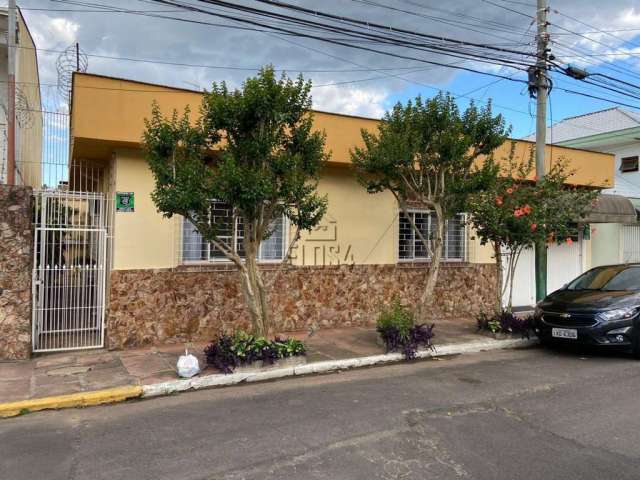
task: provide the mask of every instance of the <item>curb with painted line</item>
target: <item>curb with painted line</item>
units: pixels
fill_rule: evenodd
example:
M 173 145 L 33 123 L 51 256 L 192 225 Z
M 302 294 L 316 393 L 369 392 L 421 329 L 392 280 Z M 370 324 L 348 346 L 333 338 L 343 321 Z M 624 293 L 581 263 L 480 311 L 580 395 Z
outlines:
M 86 392 L 19 401 L 6 403 L 0 403 L 0 417 L 11 417 L 35 411 L 50 409 L 57 409 L 77 407 L 84 407 L 109 403 L 115 403 L 130 399 L 142 397 L 143 391 L 141 386 L 136 385 Z
M 157 397 L 190 390 L 196 390 L 204 388 L 220 387 L 252 382 L 259 382 L 282 378 L 351 369 L 404 361 L 404 355 L 400 353 L 391 353 L 378 355 L 348 359 L 317 362 L 291 367 L 266 369 L 261 371 L 226 374 L 217 374 L 165 382 L 143 386 L 142 398 L 148 398 Z M 417 352 L 417 358 L 427 358 L 494 350 L 521 348 L 532 346 L 538 343 L 538 339 L 511 339 L 501 340 L 490 339 L 465 343 L 436 346 L 436 351 L 424 350 Z

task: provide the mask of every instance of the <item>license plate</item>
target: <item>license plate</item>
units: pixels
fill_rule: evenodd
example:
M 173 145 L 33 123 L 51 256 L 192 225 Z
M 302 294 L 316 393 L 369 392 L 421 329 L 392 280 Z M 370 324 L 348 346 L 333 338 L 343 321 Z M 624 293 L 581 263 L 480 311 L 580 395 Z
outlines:
M 578 338 L 578 334 L 576 329 L 556 328 L 552 328 L 552 337 L 558 338 L 571 339 L 576 339 Z

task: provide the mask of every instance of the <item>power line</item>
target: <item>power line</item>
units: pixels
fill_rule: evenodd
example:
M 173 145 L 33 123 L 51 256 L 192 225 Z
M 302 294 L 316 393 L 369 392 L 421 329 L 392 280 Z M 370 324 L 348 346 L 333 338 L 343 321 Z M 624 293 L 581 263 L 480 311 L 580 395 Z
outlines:
M 383 55 L 395 58 L 414 61 L 449 68 L 463 70 L 484 75 L 500 78 L 510 79 L 503 75 L 499 75 L 467 67 L 457 66 L 453 66 L 439 62 L 432 61 L 417 57 L 413 57 L 372 48 L 359 45 L 355 45 L 314 35 L 296 32 L 296 35 L 303 38 L 308 38 L 318 40 L 323 42 Z M 213 12 L 188 5 L 183 6 L 187 10 L 200 12 L 219 17 L 233 20 L 244 23 L 252 24 L 265 27 L 265 24 L 244 18 Z M 176 3 L 165 0 L 153 0 L 154 2 L 176 6 L 182 6 Z M 285 32 L 292 33 L 292 31 L 272 26 L 267 27 L 279 32 Z M 523 84 L 524 80 L 509 79 Z M 519 67 L 508 65 L 511 68 L 519 68 Z

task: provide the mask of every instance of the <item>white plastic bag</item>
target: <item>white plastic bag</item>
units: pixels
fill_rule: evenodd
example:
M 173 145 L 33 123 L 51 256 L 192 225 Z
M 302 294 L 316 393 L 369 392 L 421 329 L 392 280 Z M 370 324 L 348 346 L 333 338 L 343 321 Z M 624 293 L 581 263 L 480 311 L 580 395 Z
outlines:
M 177 372 L 180 377 L 186 378 L 190 378 L 200 373 L 199 363 L 197 358 L 193 355 L 189 354 L 188 350 L 185 348 L 185 355 L 180 356 L 177 363 Z

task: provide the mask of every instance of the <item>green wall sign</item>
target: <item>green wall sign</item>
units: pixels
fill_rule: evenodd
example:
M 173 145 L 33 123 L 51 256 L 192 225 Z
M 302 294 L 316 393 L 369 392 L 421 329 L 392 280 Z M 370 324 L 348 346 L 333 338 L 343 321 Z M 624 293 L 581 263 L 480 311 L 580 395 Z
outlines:
M 116 212 L 134 212 L 134 192 L 116 192 Z

